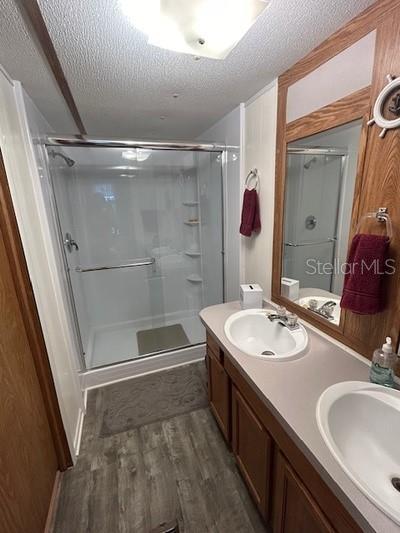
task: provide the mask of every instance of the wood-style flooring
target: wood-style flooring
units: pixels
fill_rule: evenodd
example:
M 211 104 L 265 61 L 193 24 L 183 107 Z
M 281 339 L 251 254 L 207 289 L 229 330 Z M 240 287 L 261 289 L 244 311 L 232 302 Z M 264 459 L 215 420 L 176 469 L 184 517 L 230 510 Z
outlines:
M 262 533 L 266 531 L 236 467 L 234 460 L 225 443 L 208 408 L 204 408 L 113 435 L 101 438 L 102 416 L 104 412 L 104 388 L 89 392 L 88 410 L 85 420 L 80 455 L 76 466 L 63 475 L 55 525 L 55 533 L 148 533 L 163 530 L 163 524 L 178 523 L 180 533 Z

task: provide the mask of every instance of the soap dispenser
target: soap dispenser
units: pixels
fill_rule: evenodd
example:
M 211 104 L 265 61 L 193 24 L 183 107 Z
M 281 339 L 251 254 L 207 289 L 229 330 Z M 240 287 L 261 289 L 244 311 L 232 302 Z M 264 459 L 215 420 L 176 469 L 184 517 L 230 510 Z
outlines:
M 370 381 L 373 383 L 383 385 L 387 387 L 394 387 L 394 373 L 397 357 L 392 348 L 392 341 L 390 337 L 387 337 L 386 340 L 381 349 L 377 349 L 374 351 L 370 373 Z

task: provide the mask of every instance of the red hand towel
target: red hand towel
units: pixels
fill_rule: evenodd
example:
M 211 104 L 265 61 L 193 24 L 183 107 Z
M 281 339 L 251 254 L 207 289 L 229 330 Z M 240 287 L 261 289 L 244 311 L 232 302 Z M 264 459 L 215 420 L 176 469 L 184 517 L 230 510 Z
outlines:
M 357 234 L 353 239 L 349 253 L 345 277 L 343 294 L 341 300 L 341 307 L 362 315 L 367 315 L 381 312 L 385 307 L 383 282 L 389 243 L 388 236 L 376 235 Z
M 259 232 L 261 228 L 260 214 L 259 209 L 259 202 L 258 195 L 256 189 L 246 189 L 244 193 L 243 202 L 241 222 L 240 233 L 245 236 L 251 236 L 253 231 Z

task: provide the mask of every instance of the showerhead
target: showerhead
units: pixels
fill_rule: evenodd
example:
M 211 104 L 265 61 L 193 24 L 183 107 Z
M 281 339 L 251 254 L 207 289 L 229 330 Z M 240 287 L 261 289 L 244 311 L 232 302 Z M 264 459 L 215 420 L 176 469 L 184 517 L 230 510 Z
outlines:
M 304 164 L 304 168 L 308 170 L 311 166 L 311 165 L 317 161 L 317 159 L 318 158 L 314 157 L 313 158 L 308 161 L 308 162 Z
M 75 161 L 60 152 L 58 152 L 54 150 L 53 150 L 48 154 L 50 155 L 54 158 L 57 156 L 62 158 L 66 163 L 69 166 L 67 167 L 72 167 L 75 163 Z

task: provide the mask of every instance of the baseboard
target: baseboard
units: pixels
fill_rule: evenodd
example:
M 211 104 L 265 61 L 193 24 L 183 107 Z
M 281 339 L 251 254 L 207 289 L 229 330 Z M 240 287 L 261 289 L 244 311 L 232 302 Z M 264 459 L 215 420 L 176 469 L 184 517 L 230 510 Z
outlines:
M 205 343 L 201 345 L 195 346 L 161 354 L 155 356 L 151 356 L 89 371 L 81 374 L 81 386 L 83 390 L 89 390 L 142 375 L 148 374 L 189 363 L 203 359 L 206 353 Z
M 54 529 L 58 503 L 59 496 L 61 484 L 62 473 L 59 471 L 57 471 L 54 483 L 50 502 L 44 531 L 44 533 L 53 533 Z

